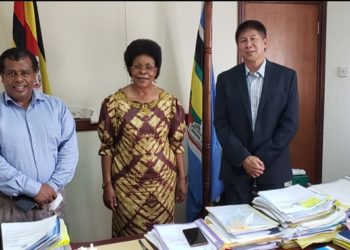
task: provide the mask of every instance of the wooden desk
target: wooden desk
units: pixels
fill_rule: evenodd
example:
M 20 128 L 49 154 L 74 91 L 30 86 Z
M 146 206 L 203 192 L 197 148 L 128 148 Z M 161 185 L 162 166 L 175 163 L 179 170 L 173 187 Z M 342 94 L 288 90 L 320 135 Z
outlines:
M 76 243 L 72 243 L 71 246 L 72 250 L 78 249 L 80 247 L 89 247 L 91 242 L 95 246 L 103 246 L 116 243 L 133 241 L 134 240 L 142 239 L 144 238 L 143 235 L 134 235 L 136 236 L 131 236 L 121 237 L 104 240 L 89 242 Z M 140 247 L 139 249 L 141 249 Z
M 95 246 L 106 246 L 112 244 L 123 242 L 125 242 L 134 241 L 139 239 L 143 239 L 143 235 L 138 235 L 134 236 L 131 236 L 115 238 L 104 240 L 92 242 Z M 329 246 L 337 250 L 342 250 L 344 249 L 340 247 L 330 243 L 326 244 L 313 244 L 313 245 L 306 248 L 303 250 L 313 250 L 318 247 L 325 246 Z M 85 242 L 81 243 L 72 243 L 70 247 L 74 250 L 79 248 L 80 247 L 88 247 L 90 246 L 90 242 Z M 300 250 L 300 248 L 291 248 L 288 250 Z M 137 244 L 138 248 L 133 248 L 136 249 L 140 249 L 142 248 L 138 245 Z M 113 247 L 113 249 L 117 249 L 119 248 Z M 283 250 L 283 248 L 280 248 L 280 250 Z M 132 249 L 127 249 L 130 250 L 134 250 Z

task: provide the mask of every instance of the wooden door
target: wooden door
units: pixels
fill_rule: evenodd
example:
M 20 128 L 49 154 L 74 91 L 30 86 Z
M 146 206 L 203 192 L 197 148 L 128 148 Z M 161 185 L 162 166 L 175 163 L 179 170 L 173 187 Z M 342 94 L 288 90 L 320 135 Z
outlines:
M 268 47 L 266 53 L 268 59 L 296 70 L 298 78 L 299 110 L 299 125 L 297 133 L 292 142 L 290 147 L 292 158 L 292 164 L 293 168 L 301 168 L 306 170 L 310 182 L 314 184 L 321 182 L 322 174 L 322 157 L 323 123 L 324 83 L 324 77 L 325 19 L 325 13 L 326 6 L 324 2 L 266 2 L 262 1 L 256 2 L 245 1 L 239 3 L 239 22 L 250 19 L 255 19 L 261 21 L 266 27 L 267 31 Z

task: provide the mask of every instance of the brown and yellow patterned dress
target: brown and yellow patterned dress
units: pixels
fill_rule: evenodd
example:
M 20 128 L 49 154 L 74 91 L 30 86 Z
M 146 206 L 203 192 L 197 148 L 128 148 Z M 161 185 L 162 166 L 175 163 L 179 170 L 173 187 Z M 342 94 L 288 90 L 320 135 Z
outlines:
M 185 124 L 184 110 L 175 97 L 163 91 L 159 96 L 159 99 L 146 104 L 129 100 L 123 91 L 119 91 L 105 99 L 102 104 L 98 132 L 101 143 L 99 155 L 108 155 L 113 156 L 112 171 L 112 177 L 118 205 L 113 213 L 112 232 L 113 237 L 147 233 L 154 224 L 169 223 L 174 222 L 175 194 L 177 178 L 177 171 L 175 154 L 185 152 L 182 143 L 186 129 Z

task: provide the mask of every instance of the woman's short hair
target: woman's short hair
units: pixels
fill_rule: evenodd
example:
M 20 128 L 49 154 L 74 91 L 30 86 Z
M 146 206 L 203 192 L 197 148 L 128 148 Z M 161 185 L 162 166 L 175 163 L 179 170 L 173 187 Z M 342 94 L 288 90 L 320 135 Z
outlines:
M 155 77 L 155 78 L 159 77 L 162 60 L 162 58 L 161 47 L 155 42 L 149 39 L 139 39 L 132 41 L 127 47 L 124 53 L 124 61 L 128 72 L 131 77 L 131 72 L 130 68 L 132 65 L 135 58 L 141 55 L 145 55 L 149 56 L 153 58 L 155 62 L 155 66 L 158 68 L 157 73 Z

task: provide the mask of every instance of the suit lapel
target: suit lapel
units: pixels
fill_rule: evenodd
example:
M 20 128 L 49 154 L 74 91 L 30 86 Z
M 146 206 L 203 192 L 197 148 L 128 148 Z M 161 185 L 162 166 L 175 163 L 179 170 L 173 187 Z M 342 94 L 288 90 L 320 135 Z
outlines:
M 271 67 L 272 69 L 272 64 L 268 61 L 266 60 L 265 74 L 263 84 L 258 110 L 256 122 L 257 123 L 258 121 L 264 106 L 269 98 L 270 94 L 272 90 L 272 80 L 273 82 L 271 71 L 272 73 Z
M 238 90 L 243 102 L 245 111 L 248 117 L 250 127 L 252 127 L 252 122 L 251 107 L 247 84 L 246 79 L 245 66 L 243 62 L 240 66 L 238 74 L 239 75 L 237 85 Z

